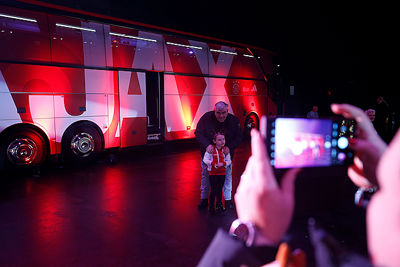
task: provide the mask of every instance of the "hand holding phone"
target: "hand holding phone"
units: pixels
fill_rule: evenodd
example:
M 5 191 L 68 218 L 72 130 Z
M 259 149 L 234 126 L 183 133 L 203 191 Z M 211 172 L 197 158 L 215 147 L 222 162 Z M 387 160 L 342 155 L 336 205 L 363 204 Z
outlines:
M 356 143 L 352 144 L 352 147 L 356 154 L 354 158 L 354 164 L 348 168 L 348 175 L 353 182 L 359 187 L 368 188 L 377 186 L 376 169 L 379 161 L 387 146 L 385 142 L 380 138 L 371 122 L 363 110 L 355 106 L 348 104 L 332 104 L 331 107 L 333 113 L 343 116 L 347 118 L 356 120 L 357 124 L 357 134 Z

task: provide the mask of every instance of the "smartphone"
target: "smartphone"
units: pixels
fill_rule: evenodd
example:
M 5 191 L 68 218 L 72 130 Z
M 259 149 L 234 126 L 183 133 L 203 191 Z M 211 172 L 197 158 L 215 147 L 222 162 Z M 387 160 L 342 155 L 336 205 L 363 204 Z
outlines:
M 266 131 L 266 144 L 272 166 L 277 169 L 291 168 L 296 167 L 319 167 L 328 166 L 347 165 L 353 162 L 354 152 L 350 149 L 349 144 L 351 139 L 356 137 L 356 121 L 350 120 L 340 117 L 315 119 L 301 118 L 277 117 L 268 117 Z

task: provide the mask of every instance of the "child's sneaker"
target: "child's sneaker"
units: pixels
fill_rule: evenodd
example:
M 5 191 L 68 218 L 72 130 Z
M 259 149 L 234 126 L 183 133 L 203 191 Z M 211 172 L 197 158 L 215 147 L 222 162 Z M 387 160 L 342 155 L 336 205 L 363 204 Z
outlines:
M 208 210 L 211 215 L 215 215 L 216 213 L 216 211 L 214 207 L 213 206 L 209 206 Z
M 216 206 L 216 210 L 218 213 L 222 213 L 226 211 L 225 207 L 221 204 L 223 203 L 217 203 Z

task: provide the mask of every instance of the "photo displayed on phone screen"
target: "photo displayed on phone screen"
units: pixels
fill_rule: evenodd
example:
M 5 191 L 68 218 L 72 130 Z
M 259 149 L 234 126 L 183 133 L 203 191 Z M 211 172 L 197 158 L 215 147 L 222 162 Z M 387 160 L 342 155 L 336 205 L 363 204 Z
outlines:
M 267 128 L 267 146 L 272 165 L 276 168 L 309 167 L 317 167 L 350 164 L 354 156 L 349 147 L 349 140 L 355 136 L 355 122 L 351 120 L 341 119 L 317 119 L 295 118 L 269 118 Z

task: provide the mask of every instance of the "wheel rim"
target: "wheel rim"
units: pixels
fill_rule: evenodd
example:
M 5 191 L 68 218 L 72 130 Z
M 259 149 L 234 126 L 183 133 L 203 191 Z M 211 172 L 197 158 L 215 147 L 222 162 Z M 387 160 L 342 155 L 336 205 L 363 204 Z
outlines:
M 30 164 L 34 161 L 37 154 L 38 150 L 36 143 L 32 140 L 28 138 L 18 138 L 11 142 L 7 149 L 7 155 L 9 160 L 13 163 L 19 165 L 26 165 Z
M 75 154 L 80 157 L 86 157 L 91 154 L 94 150 L 95 148 L 95 144 L 94 139 L 90 134 L 86 133 L 80 133 L 73 136 L 73 137 L 71 141 L 71 149 L 74 153 Z

